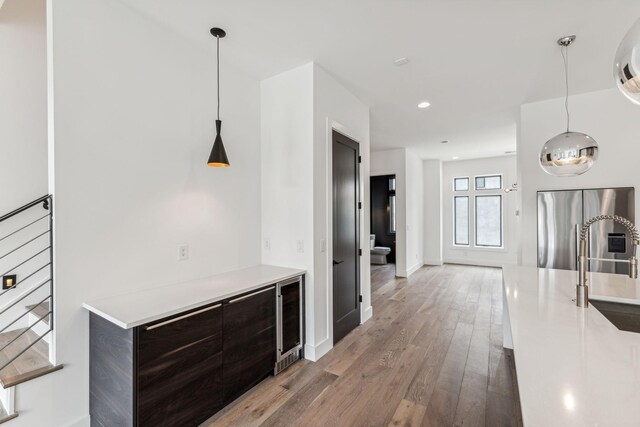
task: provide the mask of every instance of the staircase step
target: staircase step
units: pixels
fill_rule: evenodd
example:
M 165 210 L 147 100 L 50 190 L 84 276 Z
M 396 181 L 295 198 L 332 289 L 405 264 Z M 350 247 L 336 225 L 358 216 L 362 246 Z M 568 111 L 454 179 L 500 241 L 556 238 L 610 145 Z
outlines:
M 1 404 L 0 405 L 0 424 L 4 423 L 17 417 L 18 417 L 18 413 L 16 412 L 10 415 L 9 415 Z
M 38 319 L 44 317 L 41 323 L 48 325 L 49 323 L 49 317 L 51 317 L 46 314 L 50 311 L 49 308 L 49 300 L 44 302 L 36 305 L 36 304 L 26 306 L 26 310 L 32 310 L 31 313 Z
M 61 369 L 62 365 L 53 366 L 49 361 L 49 354 L 48 345 L 44 340 L 40 340 L 5 368 L 0 371 L 0 383 L 5 389 L 16 385 Z M 0 348 L 26 330 L 26 332 L 6 348 L 0 352 L 0 366 L 22 351 L 29 345 L 38 339 L 39 336 L 30 329 L 24 328 L 7 332 L 0 334 Z

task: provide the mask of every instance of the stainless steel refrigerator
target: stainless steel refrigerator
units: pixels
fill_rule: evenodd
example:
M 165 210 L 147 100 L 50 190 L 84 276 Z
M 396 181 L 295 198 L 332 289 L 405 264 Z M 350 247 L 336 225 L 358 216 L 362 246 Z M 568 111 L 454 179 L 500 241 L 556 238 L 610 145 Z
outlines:
M 619 215 L 635 222 L 634 188 L 613 188 L 609 189 L 594 189 L 551 191 L 538 191 L 538 266 L 544 268 L 577 270 L 579 230 L 585 221 L 595 216 L 603 214 Z M 589 271 L 623 274 L 628 274 L 628 265 L 624 262 L 615 262 L 626 260 L 631 256 L 631 243 L 624 227 L 611 221 L 601 221 L 591 225 L 588 240 Z

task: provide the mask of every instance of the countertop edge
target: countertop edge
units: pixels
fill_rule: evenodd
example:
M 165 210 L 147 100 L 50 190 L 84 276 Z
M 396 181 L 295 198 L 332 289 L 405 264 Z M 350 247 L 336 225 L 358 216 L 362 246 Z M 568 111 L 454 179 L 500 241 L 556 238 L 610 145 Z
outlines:
M 268 280 L 264 280 L 247 287 L 235 289 L 231 292 L 227 292 L 215 295 L 210 298 L 206 298 L 196 303 L 178 307 L 155 315 L 142 318 L 132 322 L 126 322 L 119 319 L 94 306 L 94 304 L 104 299 L 96 300 L 95 303 L 87 302 L 82 302 L 82 307 L 90 312 L 95 314 L 124 329 L 130 329 L 194 309 L 248 292 L 299 276 L 305 275 L 307 271 L 303 269 L 299 269 L 286 267 L 274 266 L 274 267 L 291 269 L 293 272 Z M 228 275 L 236 271 L 222 273 L 221 275 Z M 145 289 L 140 291 L 150 291 L 153 289 Z M 113 298 L 119 295 L 115 295 L 107 298 Z M 235 270 L 239 272 L 247 269 Z

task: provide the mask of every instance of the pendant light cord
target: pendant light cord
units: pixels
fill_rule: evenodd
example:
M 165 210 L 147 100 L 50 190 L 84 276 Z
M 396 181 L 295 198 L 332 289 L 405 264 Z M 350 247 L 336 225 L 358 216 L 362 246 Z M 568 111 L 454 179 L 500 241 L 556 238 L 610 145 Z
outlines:
M 217 119 L 220 120 L 220 82 L 219 51 L 219 45 L 220 37 L 216 35 L 217 45 L 217 97 Z
M 569 76 L 568 52 L 568 46 L 562 46 L 561 51 L 563 59 L 565 71 L 565 86 L 566 90 L 565 95 L 565 107 L 567 119 L 567 133 L 569 132 L 570 124 L 569 101 L 569 79 L 568 74 Z

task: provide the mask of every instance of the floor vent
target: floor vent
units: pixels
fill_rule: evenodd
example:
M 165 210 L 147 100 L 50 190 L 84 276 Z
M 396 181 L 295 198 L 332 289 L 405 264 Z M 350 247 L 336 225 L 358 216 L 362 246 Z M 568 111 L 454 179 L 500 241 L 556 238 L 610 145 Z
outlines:
M 274 371 L 274 375 L 278 374 L 284 370 L 292 364 L 300 359 L 300 352 L 296 351 L 286 356 L 281 360 L 276 362 Z

